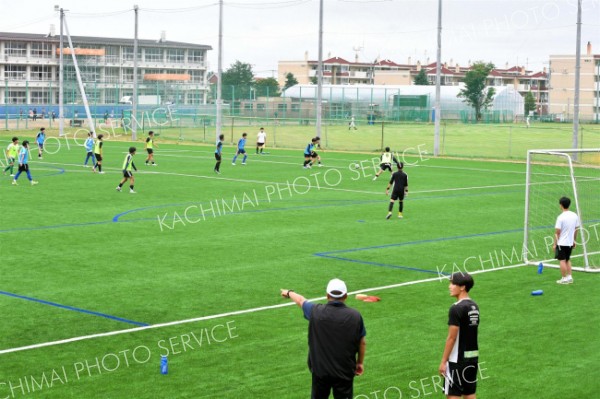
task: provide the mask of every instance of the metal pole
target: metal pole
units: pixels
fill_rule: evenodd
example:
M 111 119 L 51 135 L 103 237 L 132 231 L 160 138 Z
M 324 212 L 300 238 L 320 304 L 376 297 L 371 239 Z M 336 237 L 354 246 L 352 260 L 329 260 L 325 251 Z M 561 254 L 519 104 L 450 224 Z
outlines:
M 64 44 L 63 35 L 64 13 L 64 9 L 60 8 L 60 32 L 59 65 L 59 136 L 64 136 L 64 93 L 63 95 L 64 87 L 64 67 L 63 52 Z
M 435 122 L 434 135 L 434 156 L 439 156 L 440 133 L 440 129 L 441 111 L 440 100 L 441 71 L 441 49 L 442 15 L 442 0 L 438 0 L 438 21 L 437 48 L 436 78 L 436 87 L 435 110 Z
M 320 0 L 319 5 L 319 23 L 318 46 L 317 89 L 316 119 L 316 136 L 320 138 L 321 137 L 322 109 L 322 95 L 323 73 L 323 0 Z
M 573 150 L 578 148 L 579 113 L 580 91 L 580 73 L 581 65 L 580 67 L 581 51 L 581 22 L 582 4 L 582 0 L 578 0 L 577 23 L 576 48 L 575 84 L 574 112 L 573 123 Z M 576 159 L 577 154 L 574 154 L 574 158 Z
M 86 95 L 85 90 L 81 76 L 78 66 L 75 52 L 71 37 L 70 35 L 66 18 L 62 18 L 64 19 L 64 26 L 69 44 L 73 61 L 78 82 L 88 122 L 89 130 L 95 133 L 94 121 L 92 117 L 90 112 L 88 100 Z
M 134 5 L 134 16 L 135 21 L 134 26 L 133 63 L 133 78 L 132 113 L 131 120 L 132 140 L 137 140 L 137 119 L 138 91 L 138 9 L 139 11 L 138 5 Z
M 219 17 L 218 40 L 218 67 L 217 74 L 218 80 L 217 85 L 216 122 L 216 138 L 217 140 L 221 133 L 222 117 L 222 56 L 223 34 L 223 0 L 219 0 Z

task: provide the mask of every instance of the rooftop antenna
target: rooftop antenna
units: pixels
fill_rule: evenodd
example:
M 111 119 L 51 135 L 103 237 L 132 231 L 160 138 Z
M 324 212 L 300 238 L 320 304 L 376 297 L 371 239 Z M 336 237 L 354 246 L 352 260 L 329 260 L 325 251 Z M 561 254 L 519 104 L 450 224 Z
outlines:
M 358 46 L 353 46 L 353 50 L 355 53 L 355 62 L 358 62 L 359 60 L 359 54 L 364 48 L 364 46 L 360 46 L 356 45 Z

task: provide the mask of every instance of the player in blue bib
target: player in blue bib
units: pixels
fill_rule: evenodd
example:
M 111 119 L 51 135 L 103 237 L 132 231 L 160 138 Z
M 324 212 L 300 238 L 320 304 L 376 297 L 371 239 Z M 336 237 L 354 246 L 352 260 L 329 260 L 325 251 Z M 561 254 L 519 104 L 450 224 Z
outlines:
M 232 161 L 232 165 L 236 166 L 236 160 L 238 156 L 238 155 L 243 154 L 244 156 L 242 161 L 242 165 L 246 165 L 247 154 L 245 148 L 247 133 L 244 132 L 242 135 L 242 138 L 238 141 L 237 150 L 235 155 Z
M 13 185 L 17 185 L 17 181 L 22 172 L 26 173 L 28 178 L 32 185 L 39 183 L 33 180 L 29 170 L 28 162 L 29 158 L 29 140 L 24 140 L 19 151 L 18 160 L 19 165 L 17 174 L 14 176 L 14 180 L 12 182 Z

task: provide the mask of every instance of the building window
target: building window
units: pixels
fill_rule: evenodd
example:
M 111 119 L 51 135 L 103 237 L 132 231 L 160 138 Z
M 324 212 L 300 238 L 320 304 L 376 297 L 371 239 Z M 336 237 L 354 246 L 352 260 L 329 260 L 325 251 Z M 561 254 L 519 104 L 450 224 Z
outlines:
M 287 104 L 283 103 L 281 103 L 277 105 L 277 107 L 278 111 L 282 111 L 283 112 L 287 111 Z
M 17 42 L 9 41 L 5 43 L 4 52 L 5 56 L 22 57 L 26 57 L 27 53 L 27 46 L 25 42 Z
M 26 92 L 23 90 L 19 90 L 9 89 L 6 94 L 6 103 L 11 104 L 25 104 L 26 102 Z
M 177 63 L 183 63 L 185 59 L 185 54 L 183 49 L 168 49 L 167 54 L 167 60 L 168 62 Z
M 42 65 L 44 66 L 32 66 L 30 76 L 31 80 L 44 81 L 52 80 L 51 67 L 46 65 Z
M 300 111 L 300 103 L 292 103 L 291 106 L 291 110 L 292 112 L 296 112 Z
M 187 97 L 189 105 L 190 104 L 201 104 L 203 100 L 203 94 L 201 93 L 188 93 Z
M 202 83 L 203 81 L 203 72 L 201 71 L 195 70 L 191 70 L 190 72 L 189 70 L 190 78 L 191 82 Z
M 133 69 L 131 68 L 124 68 L 123 71 L 123 82 L 133 82 Z
M 258 103 L 257 106 L 257 111 L 264 111 L 266 109 L 266 105 L 262 103 Z
M 119 83 L 119 68 L 112 68 L 109 67 L 105 68 L 105 80 L 104 78 L 105 83 Z
M 119 55 L 119 47 L 113 46 L 106 46 L 105 48 L 105 52 L 106 62 L 109 63 L 118 63 L 120 58 Z
M 31 57 L 36 58 L 52 58 L 52 45 L 49 43 L 32 43 L 31 45 L 31 49 L 30 53 Z
M 204 51 L 202 50 L 189 50 L 188 53 L 188 61 L 189 63 L 193 63 L 202 64 L 204 61 Z
M 26 66 L 18 65 L 5 65 L 5 79 L 12 80 L 26 80 Z
M 144 60 L 147 62 L 163 62 L 163 50 L 158 48 L 146 48 L 145 51 L 145 56 Z
M 50 102 L 49 100 L 50 100 L 49 92 L 45 91 L 31 91 L 30 96 L 30 102 L 36 104 L 34 103 L 41 104 L 46 104 Z
M 123 55 L 122 59 L 125 61 L 133 61 L 134 57 L 133 47 L 123 47 Z M 138 60 L 142 60 L 142 52 L 140 48 L 138 48 Z

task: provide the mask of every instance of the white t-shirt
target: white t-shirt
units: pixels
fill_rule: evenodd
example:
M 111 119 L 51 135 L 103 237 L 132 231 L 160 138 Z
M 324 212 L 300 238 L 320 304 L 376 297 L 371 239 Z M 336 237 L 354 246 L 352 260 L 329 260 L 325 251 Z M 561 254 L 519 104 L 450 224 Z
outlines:
M 565 211 L 560 214 L 557 218 L 555 226 L 556 229 L 560 229 L 560 235 L 557 242 L 557 246 L 567 246 L 571 247 L 574 243 L 574 236 L 576 228 L 580 228 L 580 223 L 579 218 L 577 214 L 571 211 Z
M 260 130 L 257 136 L 257 142 L 260 143 L 265 143 L 266 139 L 266 132 Z

